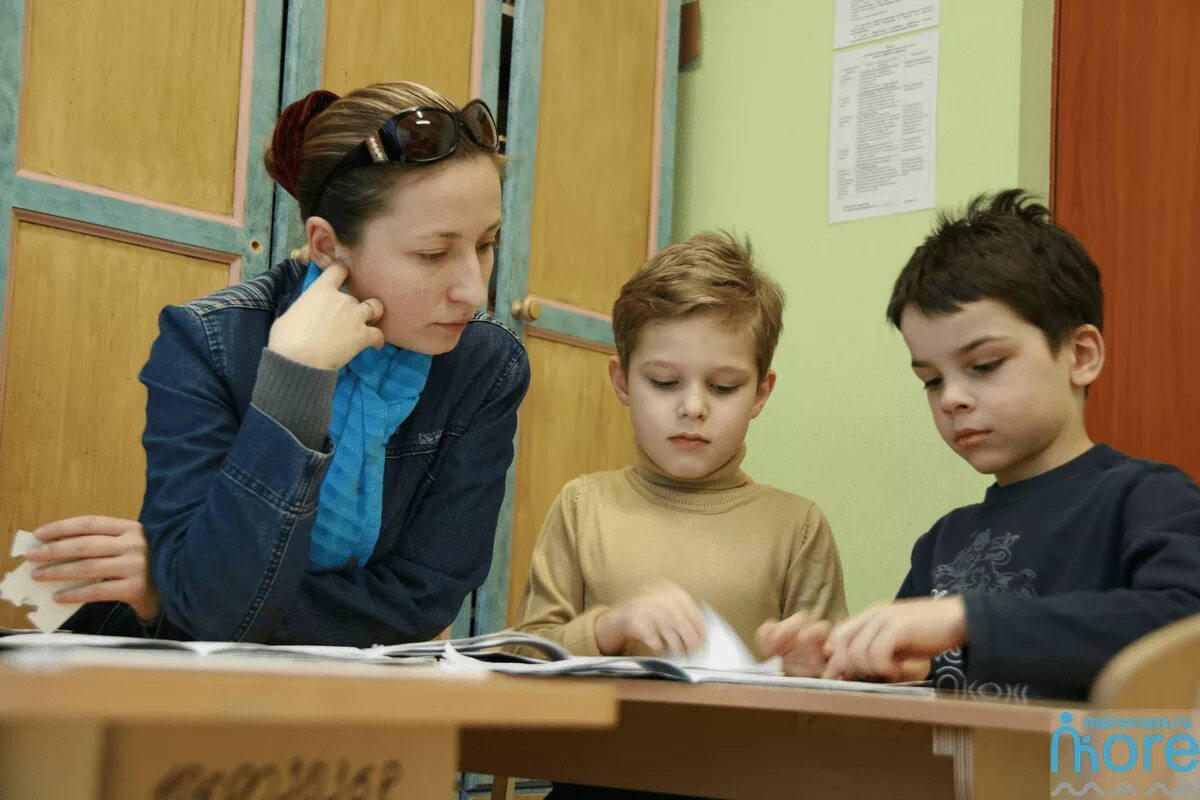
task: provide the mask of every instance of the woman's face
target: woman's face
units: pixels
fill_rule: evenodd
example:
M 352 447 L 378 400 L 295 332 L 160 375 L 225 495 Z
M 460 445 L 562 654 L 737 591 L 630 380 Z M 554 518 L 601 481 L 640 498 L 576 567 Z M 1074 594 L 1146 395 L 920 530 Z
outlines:
M 499 171 L 490 157 L 482 155 L 468 158 L 453 158 L 429 167 L 413 169 L 397 180 L 389 209 L 366 224 L 358 245 L 343 248 L 342 261 L 350 272 L 345 287 L 356 299 L 378 298 L 385 309 L 377 324 L 389 344 L 433 356 L 453 350 L 473 313 L 486 302 L 500 225 L 501 192 Z

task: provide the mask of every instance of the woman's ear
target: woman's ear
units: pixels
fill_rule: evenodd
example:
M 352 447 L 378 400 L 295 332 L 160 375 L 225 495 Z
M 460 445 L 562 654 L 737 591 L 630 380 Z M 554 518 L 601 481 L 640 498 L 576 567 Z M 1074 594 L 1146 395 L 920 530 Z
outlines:
M 340 261 L 339 254 L 341 247 L 336 233 L 331 225 L 326 219 L 316 216 L 310 216 L 305 222 L 305 231 L 310 259 L 316 262 L 320 269 L 324 269 L 332 264 Z

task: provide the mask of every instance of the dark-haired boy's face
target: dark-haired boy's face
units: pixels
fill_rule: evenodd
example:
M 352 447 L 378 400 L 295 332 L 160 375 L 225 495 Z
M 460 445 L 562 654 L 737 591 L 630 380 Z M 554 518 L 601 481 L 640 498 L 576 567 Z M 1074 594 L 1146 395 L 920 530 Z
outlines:
M 911 354 L 913 370 L 924 386 L 936 428 L 946 443 L 979 472 L 994 475 L 1001 486 L 1029 478 L 1067 462 L 1089 446 L 1083 422 L 1082 389 L 1092 379 L 1080 372 L 1080 356 L 1072 339 L 1053 353 L 1042 331 L 999 301 L 985 299 L 963 305 L 957 312 L 927 316 L 911 305 L 902 312 L 900 328 Z

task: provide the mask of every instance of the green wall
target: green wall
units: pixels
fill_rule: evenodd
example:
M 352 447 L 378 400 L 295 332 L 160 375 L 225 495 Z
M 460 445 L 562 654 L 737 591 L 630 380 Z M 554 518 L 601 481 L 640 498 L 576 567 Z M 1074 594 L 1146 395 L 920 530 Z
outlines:
M 751 237 L 759 265 L 779 279 L 788 296 L 784 333 L 774 364 L 779 376 L 776 393 L 750 431 L 747 470 L 754 478 L 813 498 L 828 515 L 841 550 L 851 612 L 893 596 L 905 573 L 912 542 L 950 508 L 979 500 L 990 479 L 975 473 L 940 441 L 900 335 L 888 326 L 883 314 L 896 273 L 933 224 L 935 212 L 925 211 L 834 225 L 827 224 L 827 178 L 834 0 L 702 0 L 703 35 L 701 61 L 680 77 L 674 236 L 677 241 L 703 229 L 724 228 Z M 974 193 L 1022 184 L 1044 196 L 1048 184 L 1052 0 L 944 0 L 941 10 L 937 142 L 937 204 L 959 206 Z

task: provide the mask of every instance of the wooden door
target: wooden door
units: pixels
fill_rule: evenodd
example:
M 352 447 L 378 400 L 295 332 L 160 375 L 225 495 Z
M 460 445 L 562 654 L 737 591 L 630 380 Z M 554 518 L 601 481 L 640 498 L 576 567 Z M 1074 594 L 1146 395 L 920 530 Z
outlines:
M 320 87 L 342 94 L 375 82 L 411 81 L 432 87 L 460 106 L 479 96 L 497 112 L 501 19 L 501 3 L 496 0 L 290 0 L 287 15 L 281 101 L 285 105 Z M 276 188 L 272 261 L 282 260 L 305 241 L 296 201 L 280 188 Z M 473 601 L 469 597 L 451 630 L 454 636 L 469 636 Z
M 1052 203 L 1059 220 L 1081 240 L 1101 270 L 1106 297 L 1105 334 L 1109 359 L 1086 404 L 1090 435 L 1130 454 L 1173 463 L 1200 480 L 1200 377 L 1193 368 L 1196 342 L 1200 340 L 1200 271 L 1197 267 L 1200 240 L 1200 51 L 1195 46 L 1200 27 L 1200 2 L 1186 0 L 1059 0 L 1056 52 L 1055 128 Z
M 521 0 L 516 4 L 507 108 L 507 153 L 514 159 L 507 179 L 495 314 L 524 336 L 532 368 L 530 392 L 521 410 L 515 462 L 499 526 L 492 572 L 476 600 L 475 632 L 498 630 L 512 623 L 525 589 L 533 545 L 547 510 L 564 483 L 580 473 L 621 467 L 633 462 L 634 446 L 626 409 L 614 398 L 605 367 L 612 349 L 611 308 L 620 286 L 645 259 L 669 240 L 679 0 Z M 512 305 L 539 306 L 538 319 L 521 318 Z
M 111 4 L 52 0 L 0 0 L 0 238 L 2 294 L 0 303 L 0 572 L 15 566 L 8 556 L 13 531 L 84 512 L 136 518 L 143 498 L 145 462 L 140 442 L 146 394 L 137 377 L 157 330 L 156 319 L 162 306 L 195 298 L 266 267 L 270 239 L 272 191 L 259 157 L 277 111 L 283 0 L 126 0 L 117 14 Z M 0 603 L 0 625 L 28 626 L 24 612 Z
M 496 111 L 501 7 L 497 0 L 291 0 L 288 7 L 282 98 L 285 105 L 320 87 L 342 94 L 373 83 L 405 80 L 427 85 L 445 95 L 458 106 L 480 96 Z M 279 189 L 276 196 L 275 237 L 271 256 L 277 261 L 287 257 L 291 250 L 303 243 L 303 230 L 295 200 Z

